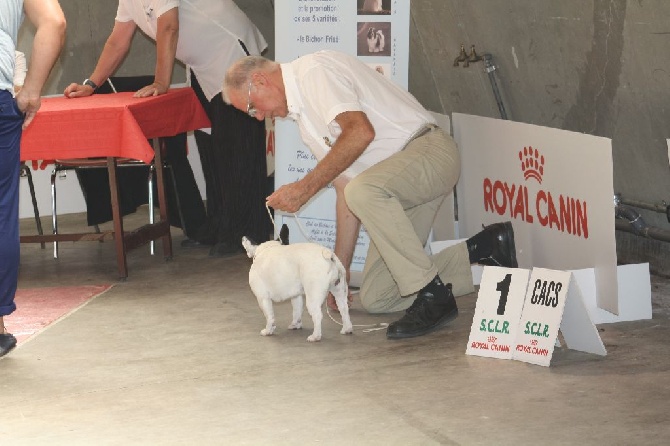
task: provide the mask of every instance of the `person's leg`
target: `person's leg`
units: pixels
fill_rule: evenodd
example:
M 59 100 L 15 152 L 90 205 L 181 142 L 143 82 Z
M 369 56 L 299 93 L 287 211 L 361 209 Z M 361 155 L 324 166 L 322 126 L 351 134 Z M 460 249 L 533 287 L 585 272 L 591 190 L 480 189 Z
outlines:
M 8 91 L 0 92 L 0 357 L 10 351 L 16 344 L 16 340 L 11 334 L 7 333 L 4 324 L 4 317 L 12 313 L 17 308 L 14 301 L 18 280 L 19 258 L 20 251 L 19 238 L 19 181 L 20 163 L 19 158 L 20 152 L 21 126 L 23 122 L 23 116 L 18 109 L 12 96 Z
M 441 199 L 451 192 L 458 178 L 460 165 L 459 154 L 454 142 L 440 130 L 435 130 L 410 143 L 404 150 L 370 168 L 352 180 L 345 189 L 347 203 L 352 211 L 361 220 L 399 289 L 400 295 L 407 296 L 417 292 L 437 275 L 438 269 L 423 248 Z
M 371 240 L 366 257 L 363 273 L 363 280 L 360 291 L 360 299 L 364 309 L 371 313 L 387 313 L 405 310 L 411 305 L 417 293 L 402 294 L 387 264 L 381 256 L 373 240 Z M 425 245 L 431 230 L 435 215 L 443 197 L 438 198 L 423 205 L 416 206 L 405 211 L 421 244 Z M 434 274 L 431 270 L 427 274 L 427 282 L 434 277 L 438 270 L 436 269 Z M 418 285 L 420 289 L 424 284 Z
M 458 178 L 460 164 L 458 151 L 453 140 L 437 129 L 413 141 L 401 152 L 369 169 L 351 181 L 345 190 L 347 201 L 353 213 L 357 215 L 366 228 L 383 263 L 373 254 L 370 260 L 377 263 L 368 267 L 364 272 L 364 283 L 379 282 L 364 289 L 368 294 L 363 298 L 371 309 L 376 299 L 383 299 L 379 303 L 388 304 L 388 295 L 398 305 L 402 305 L 392 286 L 392 281 L 396 282 L 400 296 L 407 296 L 416 293 L 402 318 L 388 326 L 387 338 L 398 339 L 423 335 L 438 329 L 457 317 L 458 311 L 451 283 L 445 284 L 438 274 L 439 268 L 423 249 L 438 208 L 446 194 L 451 192 Z M 451 273 L 456 280 L 462 281 L 468 279 L 469 257 L 462 247 L 454 256 L 443 256 L 441 266 L 452 266 L 457 272 Z M 471 276 L 466 286 L 472 287 Z M 394 306 L 384 305 L 390 309 Z
M 215 256 L 222 256 L 242 252 L 241 237 L 246 236 L 258 243 L 268 240 L 271 235 L 271 222 L 265 206 L 266 197 L 267 175 L 265 137 L 265 126 L 263 122 L 254 119 L 224 102 L 218 95 L 211 102 L 214 116 L 218 116 L 218 122 L 212 122 L 212 139 L 216 155 L 216 164 L 221 186 L 222 208 L 217 235 L 217 242 L 209 254 Z
M 216 154 L 210 128 L 209 132 L 198 130 L 193 132 L 199 155 L 205 184 L 206 209 L 207 217 L 206 222 L 193 231 L 193 235 L 189 234 L 189 240 L 182 241 L 182 246 L 213 245 L 216 241 L 216 235 L 222 210 L 221 186 L 216 164 Z M 195 74 L 191 70 L 191 86 L 211 123 L 220 122 L 219 117 L 215 115 L 211 103 L 207 100 Z
M 192 169 L 187 156 L 187 142 L 186 133 L 163 139 L 165 146 L 165 158 L 171 168 L 166 172 L 174 178 L 174 184 L 169 177 L 166 183 L 168 193 L 169 201 L 168 209 L 171 225 L 182 227 L 181 217 L 183 218 L 184 233 L 191 239 L 196 239 L 198 230 L 206 223 L 207 219 L 205 207 Z M 181 215 L 179 213 L 181 208 Z

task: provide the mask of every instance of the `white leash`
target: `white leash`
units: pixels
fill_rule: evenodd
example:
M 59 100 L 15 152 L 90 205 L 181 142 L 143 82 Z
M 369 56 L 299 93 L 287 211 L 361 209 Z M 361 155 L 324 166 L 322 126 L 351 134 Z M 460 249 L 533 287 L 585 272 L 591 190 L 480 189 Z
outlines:
M 362 332 L 365 333 L 381 330 L 383 330 L 387 328 L 389 324 L 385 322 L 379 322 L 381 323 L 363 325 L 353 324 L 353 327 L 363 328 Z M 326 312 L 330 319 L 337 324 L 341 326 L 344 325 L 340 321 L 336 320 L 330 313 L 330 308 L 326 304 Z
M 306 233 L 302 227 L 300 223 L 299 218 L 296 213 L 292 213 L 293 216 L 299 229 L 306 241 L 313 242 L 310 238 Z M 276 231 L 276 224 L 273 217 L 269 207 L 266 202 L 266 209 L 273 226 L 275 229 L 275 237 L 279 238 L 279 234 Z
M 386 329 L 389 324 L 385 322 L 380 323 L 361 325 L 353 324 L 353 327 L 363 328 L 362 332 L 365 333 Z M 293 216 L 299 229 L 301 232 L 304 238 L 310 242 L 313 242 L 310 238 L 305 232 L 302 227 L 300 223 L 299 218 L 296 213 L 292 213 Z M 275 230 L 275 237 L 279 239 L 279 235 L 276 231 L 276 224 L 273 217 L 269 207 L 266 202 L 266 208 L 269 217 Z M 326 304 L 326 313 L 332 321 L 341 326 L 343 325 L 341 321 L 336 320 L 330 313 L 330 308 Z

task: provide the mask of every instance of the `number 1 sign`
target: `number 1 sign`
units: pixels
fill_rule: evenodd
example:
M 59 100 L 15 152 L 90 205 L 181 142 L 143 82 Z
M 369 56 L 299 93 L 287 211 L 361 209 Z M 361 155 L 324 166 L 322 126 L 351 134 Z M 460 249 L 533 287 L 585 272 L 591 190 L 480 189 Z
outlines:
M 505 359 L 513 359 L 549 367 L 559 330 L 568 348 L 601 355 L 607 355 L 604 346 L 583 302 L 580 291 L 570 272 L 538 268 L 532 270 L 495 267 L 486 266 L 483 272 L 466 354 Z
M 483 272 L 473 322 L 470 333 L 466 354 L 491 357 L 502 359 L 511 359 L 516 345 L 515 340 L 517 336 L 518 324 L 523 310 L 525 293 L 529 275 L 529 270 L 516 268 L 486 267 Z

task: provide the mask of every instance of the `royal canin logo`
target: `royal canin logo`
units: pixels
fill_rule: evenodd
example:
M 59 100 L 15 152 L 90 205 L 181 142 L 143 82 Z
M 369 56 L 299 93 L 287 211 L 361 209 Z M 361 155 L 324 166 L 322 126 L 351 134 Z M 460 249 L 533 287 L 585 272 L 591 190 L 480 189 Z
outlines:
M 517 184 L 503 180 L 485 177 L 483 181 L 484 203 L 485 211 L 509 218 L 523 221 L 530 224 L 539 224 L 544 227 L 578 237 L 588 239 L 589 234 L 587 205 L 586 201 L 551 191 L 542 189 L 535 190 L 532 184 L 536 181 L 541 186 L 545 175 L 545 157 L 538 149 L 528 145 L 518 152 L 518 157 L 521 164 L 521 171 L 526 184 Z
M 531 178 L 536 179 L 541 185 L 544 172 L 545 159 L 543 155 L 541 155 L 539 151 L 530 146 L 528 146 L 519 151 L 519 158 L 521 162 L 521 170 L 523 171 L 525 180 L 527 181 Z

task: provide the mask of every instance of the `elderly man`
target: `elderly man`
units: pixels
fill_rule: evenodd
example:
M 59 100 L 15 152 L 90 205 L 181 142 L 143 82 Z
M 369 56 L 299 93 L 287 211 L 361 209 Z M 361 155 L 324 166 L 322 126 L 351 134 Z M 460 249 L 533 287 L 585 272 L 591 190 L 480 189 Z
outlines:
M 3 317 L 12 313 L 16 308 L 14 300 L 18 279 L 20 245 L 19 240 L 19 196 L 20 142 L 22 130 L 30 124 L 41 104 L 41 94 L 43 87 L 64 43 L 66 24 L 65 18 L 57 0 L 3 0 L 0 4 L 0 268 L 0 356 L 5 355 L 16 346 L 16 338 L 6 330 Z M 14 75 L 16 59 L 15 50 L 18 32 L 25 14 L 36 29 L 32 50 L 30 69 L 27 73 L 23 86 L 14 99 Z
M 445 196 L 451 193 L 460 173 L 459 153 L 453 139 L 439 128 L 432 117 L 412 95 L 354 57 L 333 51 L 321 51 L 285 64 L 279 64 L 260 57 L 246 57 L 235 63 L 227 72 L 223 88 L 224 101 L 260 120 L 267 116 L 292 119 L 297 122 L 303 140 L 318 160 L 316 167 L 299 181 L 281 187 L 267 198 L 268 206 L 287 212 L 295 212 L 320 190 L 332 182 L 336 192 L 336 252 L 347 269 L 350 265 L 361 221 L 372 238 L 364 269 L 360 296 L 362 305 L 367 311 L 376 313 L 406 310 L 405 315 L 388 327 L 387 337 L 392 339 L 414 337 L 434 331 L 454 319 L 459 314 L 454 296 L 474 291 L 470 265 L 474 262 L 512 267 L 517 267 L 513 233 L 510 222 L 491 225 L 470 239 L 431 257 L 423 250 L 438 208 Z

